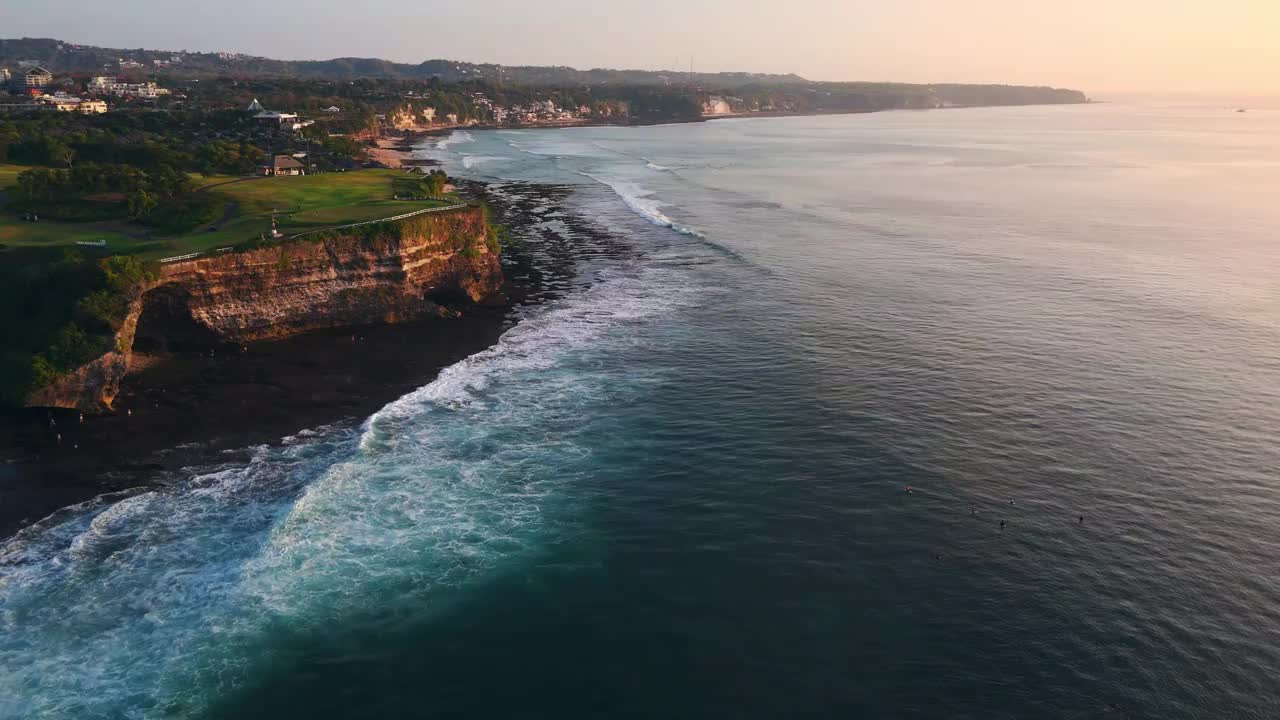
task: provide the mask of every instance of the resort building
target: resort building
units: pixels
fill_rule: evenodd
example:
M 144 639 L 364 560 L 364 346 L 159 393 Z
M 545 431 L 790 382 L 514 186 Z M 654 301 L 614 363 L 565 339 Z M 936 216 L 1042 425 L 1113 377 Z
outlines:
M 159 88 L 155 82 L 130 83 L 121 81 L 114 76 L 95 76 L 86 84 L 87 92 L 148 99 L 153 99 L 170 94 L 170 90 Z
M 4 83 L 10 81 L 12 78 L 11 72 L 6 68 L 0 68 L 0 83 Z
M 296 114 L 271 111 L 269 112 L 260 112 L 255 117 L 259 122 L 276 124 L 279 127 L 291 126 L 299 120 Z
M 78 112 L 84 114 L 99 114 L 107 112 L 108 108 L 104 100 L 84 99 L 77 97 L 70 96 L 60 92 L 53 95 L 44 95 L 38 98 L 38 102 L 42 103 L 57 111 L 64 112 Z
M 276 155 L 265 165 L 260 168 L 263 176 L 298 176 L 306 174 L 305 166 L 290 156 L 284 155 Z
M 53 81 L 53 74 L 47 70 L 41 67 L 36 67 L 25 73 L 25 83 L 27 87 L 41 88 L 50 85 Z
M 15 100 L 6 99 L 7 96 L 0 96 L 0 113 L 28 112 L 49 110 L 53 108 L 47 105 L 27 99 Z

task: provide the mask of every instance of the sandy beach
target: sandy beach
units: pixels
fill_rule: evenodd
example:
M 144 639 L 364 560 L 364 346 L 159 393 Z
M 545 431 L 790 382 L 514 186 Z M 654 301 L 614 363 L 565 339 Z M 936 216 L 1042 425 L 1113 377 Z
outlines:
M 405 166 L 405 161 L 413 158 L 413 153 L 408 143 L 412 142 L 412 138 L 382 138 L 377 141 L 377 147 L 367 149 L 371 159 L 389 168 L 399 169 Z

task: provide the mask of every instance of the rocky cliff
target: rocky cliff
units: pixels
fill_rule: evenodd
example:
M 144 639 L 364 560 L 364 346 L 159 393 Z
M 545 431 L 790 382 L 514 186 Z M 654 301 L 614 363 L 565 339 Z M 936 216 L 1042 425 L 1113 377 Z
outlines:
M 498 289 L 504 279 L 483 211 L 471 208 L 418 216 L 401 221 L 323 233 L 248 251 L 208 257 L 163 266 L 159 278 L 140 289 L 116 338 L 116 349 L 30 396 L 29 406 L 77 408 L 90 413 L 109 408 L 133 361 L 133 351 L 189 350 L 291 335 L 316 329 L 400 321 L 448 313 L 443 307 L 478 301 Z

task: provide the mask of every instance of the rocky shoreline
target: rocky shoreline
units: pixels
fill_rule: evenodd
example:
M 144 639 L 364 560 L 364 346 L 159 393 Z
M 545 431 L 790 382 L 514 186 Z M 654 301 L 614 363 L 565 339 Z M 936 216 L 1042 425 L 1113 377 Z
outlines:
M 240 352 L 170 354 L 144 363 L 123 385 L 112 414 L 82 419 L 78 411 L 33 409 L 10 413 L 0 419 L 0 539 L 62 508 L 105 494 L 165 484 L 180 468 L 233 460 L 264 444 L 273 444 L 304 429 L 343 423 L 358 423 L 382 406 L 431 381 L 441 369 L 493 345 L 517 320 L 517 307 L 542 301 L 544 284 L 557 284 L 574 273 L 571 258 L 535 268 L 517 244 L 501 258 L 508 281 L 499 292 L 480 303 L 463 308 L 458 317 L 421 319 L 413 322 L 316 331 L 292 337 L 249 344 Z M 530 190 L 540 200 L 523 205 L 494 202 L 495 218 L 512 229 L 536 225 L 528 208 L 557 203 L 555 189 Z M 466 182 L 467 193 L 485 200 L 485 185 Z

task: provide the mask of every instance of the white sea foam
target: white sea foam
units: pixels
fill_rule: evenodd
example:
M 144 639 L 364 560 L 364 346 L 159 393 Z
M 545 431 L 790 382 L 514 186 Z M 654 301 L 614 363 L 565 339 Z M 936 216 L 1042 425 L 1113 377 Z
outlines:
M 695 290 L 673 281 L 658 268 L 648 268 L 636 274 L 605 273 L 600 281 L 587 290 L 536 316 L 525 320 L 502 336 L 496 345 L 443 370 L 435 381 L 385 407 L 366 421 L 361 447 L 372 450 L 381 439 L 395 436 L 382 426 L 419 415 L 425 407 L 461 408 L 476 401 L 489 387 L 495 377 L 553 368 L 561 356 L 597 338 L 612 327 L 645 319 L 691 301 Z
M 632 343 L 627 328 L 697 299 L 680 269 L 647 265 L 604 270 L 592 287 L 540 312 L 504 335 L 496 346 L 444 370 L 437 380 L 378 411 L 362 428 L 329 428 L 294 434 L 279 446 L 255 448 L 249 460 L 190 472 L 171 487 L 85 503 L 0 543 L 0 717 L 144 717 L 181 699 L 182 715 L 196 715 L 244 681 L 253 662 L 270 662 L 272 628 L 330 631 L 362 613 L 410 606 L 416 614 L 461 600 L 460 589 L 507 563 L 530 560 L 575 514 L 566 485 L 589 472 L 590 447 L 578 439 L 592 408 L 643 385 L 645 369 L 612 379 L 582 357 Z
M 462 160 L 463 167 L 467 169 L 471 169 L 478 165 L 489 163 L 502 162 L 507 158 L 491 156 L 463 155 Z
M 436 143 L 436 148 L 443 150 L 455 144 L 473 142 L 474 138 L 471 134 L 463 130 L 455 130 L 449 135 L 443 138 Z
M 611 188 L 629 208 L 653 224 L 670 229 L 681 234 L 701 239 L 706 237 L 699 232 L 676 222 L 660 210 L 666 205 L 653 197 L 654 192 L 633 181 L 607 177 L 580 171 L 581 175 Z

